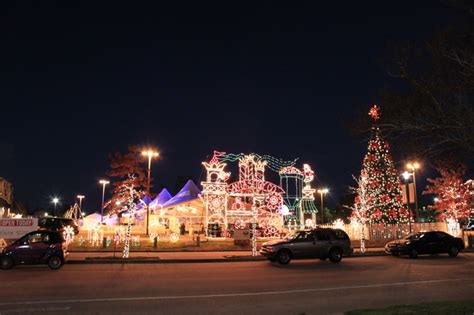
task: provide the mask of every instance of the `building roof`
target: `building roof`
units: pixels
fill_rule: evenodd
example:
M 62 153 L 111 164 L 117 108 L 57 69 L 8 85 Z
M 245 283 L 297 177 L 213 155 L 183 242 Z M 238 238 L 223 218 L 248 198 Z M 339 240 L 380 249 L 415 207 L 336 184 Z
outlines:
M 304 214 L 307 214 L 318 213 L 317 207 L 316 206 L 314 202 L 314 200 L 306 199 L 302 199 L 301 202 L 301 208 Z
M 154 208 L 155 207 L 162 206 L 168 201 L 172 198 L 172 196 L 166 188 L 163 188 L 156 198 L 150 203 L 150 207 Z
M 166 202 L 163 206 L 163 207 L 167 207 L 175 205 L 182 203 L 199 198 L 199 195 L 202 193 L 192 180 L 188 180 L 187 182 L 181 190 L 173 197 Z

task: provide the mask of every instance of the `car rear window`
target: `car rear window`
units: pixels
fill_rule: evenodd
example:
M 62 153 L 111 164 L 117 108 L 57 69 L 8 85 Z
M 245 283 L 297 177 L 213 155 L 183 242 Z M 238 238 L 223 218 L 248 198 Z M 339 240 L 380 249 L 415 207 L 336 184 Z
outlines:
M 50 242 L 53 243 L 59 243 L 63 242 L 63 240 L 62 236 L 58 233 L 51 233 L 49 234 L 50 238 Z
M 334 234 L 336 239 L 341 240 L 348 240 L 349 238 L 347 234 L 344 231 L 337 229 L 335 231 L 334 229 Z
M 318 241 L 330 241 L 331 237 L 328 231 L 326 230 L 317 230 L 316 232 L 315 230 L 316 236 Z

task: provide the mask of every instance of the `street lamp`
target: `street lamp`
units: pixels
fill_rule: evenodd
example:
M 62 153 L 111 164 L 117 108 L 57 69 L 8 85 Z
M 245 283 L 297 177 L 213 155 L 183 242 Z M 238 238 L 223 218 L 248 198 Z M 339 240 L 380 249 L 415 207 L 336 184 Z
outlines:
M 406 203 L 408 210 L 409 216 L 408 214 L 409 220 L 409 231 L 410 235 L 412 233 L 411 218 L 410 202 L 409 193 L 409 185 L 408 181 L 409 179 L 412 175 L 410 172 L 406 171 L 402 173 L 402 177 L 403 177 L 405 181 L 406 199 Z
M 52 202 L 54 205 L 54 211 L 53 216 L 57 215 L 57 204 L 59 203 L 59 199 L 58 197 L 54 197 L 52 198 Z
M 104 202 L 105 190 L 105 186 L 110 183 L 109 181 L 105 180 L 101 180 L 100 179 L 99 184 L 102 184 L 102 195 L 101 212 L 101 223 L 103 223 L 103 218 Z
M 321 188 L 323 189 L 319 189 L 316 191 L 320 194 L 321 202 L 321 224 L 323 224 L 324 218 L 323 220 L 324 212 L 324 208 L 323 195 L 327 194 L 330 191 L 326 188 Z
M 86 197 L 83 195 L 77 195 L 77 197 L 79 200 L 79 213 L 83 212 L 82 211 L 82 200 Z M 78 219 L 78 214 L 76 211 L 75 216 L 76 214 L 76 219 Z
M 148 169 L 147 188 L 147 192 L 146 196 L 148 196 L 146 206 L 147 204 L 147 210 L 146 229 L 146 235 L 149 235 L 149 206 L 150 190 L 151 170 L 151 161 L 153 157 L 158 157 L 159 153 L 152 150 L 146 150 L 142 152 L 142 155 L 148 157 Z
M 417 162 L 408 162 L 406 166 L 411 172 L 413 176 L 414 193 L 415 207 L 416 217 L 418 218 L 419 215 L 418 210 L 417 192 L 416 181 L 416 170 L 420 168 L 420 164 Z

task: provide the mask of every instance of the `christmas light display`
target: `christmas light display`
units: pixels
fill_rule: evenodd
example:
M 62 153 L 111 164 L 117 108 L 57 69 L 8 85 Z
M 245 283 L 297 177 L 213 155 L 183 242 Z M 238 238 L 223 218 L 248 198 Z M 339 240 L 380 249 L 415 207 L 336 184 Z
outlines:
M 332 224 L 332 225 L 334 229 L 338 229 L 345 230 L 345 225 L 342 219 L 336 219 Z
M 463 178 L 467 170 L 467 169 L 464 165 L 451 161 L 437 162 L 436 167 L 441 176 L 434 179 L 429 178 L 427 187 L 423 194 L 432 194 L 436 195 L 435 203 L 432 207 L 438 212 L 440 218 L 448 223 L 448 228 L 456 232 L 458 228 L 454 227 L 458 224 L 460 220 L 467 220 L 469 217 L 471 209 L 471 193 Z
M 302 171 L 297 168 L 292 166 L 282 168 L 279 172 L 280 181 L 280 185 L 285 191 L 283 198 L 286 209 L 288 209 L 288 212 L 285 217 L 286 222 L 289 222 L 290 219 L 294 219 L 304 224 L 303 220 L 303 214 L 300 210 L 301 205 L 304 175 Z
M 239 219 L 237 220 L 236 220 L 234 224 L 234 228 L 238 230 L 244 229 L 246 226 L 245 222 L 243 220 Z
M 308 218 L 308 219 L 305 220 L 305 228 L 312 228 L 314 227 L 314 223 L 313 220 Z
M 154 242 L 155 238 L 158 240 L 159 240 L 159 237 L 157 233 L 150 233 L 149 237 L 150 241 L 150 242 Z
M 304 227 L 304 214 L 317 212 L 314 202 L 314 190 L 310 184 L 314 178 L 314 173 L 306 163 L 301 171 L 295 167 L 296 159 L 292 161 L 285 161 L 266 155 L 261 156 L 257 154 L 228 154 L 224 152 L 214 151 L 212 158 L 203 164 L 207 172 L 206 180 L 201 183 L 203 187 L 202 196 L 206 211 L 205 230 L 213 226 L 219 226 L 223 236 L 230 235 L 228 229 L 243 229 L 250 225 L 251 229 L 253 254 L 256 255 L 257 243 L 256 239 L 259 235 L 265 237 L 280 237 L 283 227 L 291 225 L 291 228 Z M 239 172 L 237 181 L 229 183 L 230 173 L 225 170 L 227 162 L 238 162 Z M 265 173 L 266 167 L 280 174 L 280 186 L 266 180 Z
M 361 253 L 365 253 L 366 249 L 365 244 L 365 230 L 366 224 L 369 220 L 368 213 L 373 209 L 380 205 L 373 203 L 373 198 L 370 194 L 369 187 L 369 180 L 367 175 L 363 171 L 358 179 L 354 177 L 354 179 L 357 183 L 357 187 L 351 187 L 351 189 L 356 195 L 353 207 L 346 206 L 353 211 L 352 213 L 353 217 L 351 220 L 351 224 L 352 228 L 360 228 L 360 249 Z
M 353 214 L 350 219 L 350 230 L 351 234 L 353 237 L 353 239 L 361 239 L 360 233 L 361 235 L 361 229 L 359 221 L 359 219 Z
M 172 243 L 175 243 L 179 241 L 179 234 L 174 232 L 170 234 L 169 239 Z
M 383 140 L 380 130 L 376 123 L 380 118 L 380 110 L 375 104 L 371 109 L 369 113 L 373 120 L 372 135 L 368 145 L 368 151 L 363 161 L 362 172 L 367 179 L 366 187 L 369 198 L 367 200 L 369 206 L 366 214 L 370 223 L 394 224 L 409 223 L 409 213 L 404 207 L 402 201 L 402 193 L 400 179 L 391 157 L 389 144 Z
M 139 247 L 141 242 L 140 242 L 141 240 L 139 235 L 135 235 L 133 236 L 132 237 L 132 245 L 135 247 Z
M 130 242 L 132 235 L 131 236 L 132 230 L 132 222 L 135 215 L 137 204 L 140 200 L 140 195 L 134 188 L 133 184 L 128 184 L 127 188 L 129 192 L 127 201 L 124 206 L 128 212 L 127 226 L 125 235 L 123 253 L 122 258 L 129 258 L 130 248 Z M 130 182 L 133 182 L 133 176 L 130 176 Z M 138 200 L 138 202 L 135 201 Z
M 302 190 L 302 201 L 300 206 L 300 210 L 303 216 L 309 214 L 312 216 L 313 226 L 316 226 L 316 215 L 318 211 L 314 202 L 315 198 L 314 199 L 314 194 L 316 190 L 311 187 L 311 184 L 314 179 L 314 172 L 308 164 L 303 164 L 304 181 L 304 186 Z
M 79 219 L 83 217 L 79 207 L 78 203 L 76 203 L 72 206 L 65 212 L 64 217 L 64 218 Z
M 104 232 L 102 226 L 99 221 L 98 223 L 93 226 L 91 230 L 88 231 L 88 238 L 92 246 L 100 246 L 100 243 L 103 238 L 104 234 Z
M 259 156 L 261 155 L 255 154 L 250 154 L 255 157 L 256 160 L 261 161 L 265 161 L 266 166 L 275 172 L 279 172 L 282 168 L 294 166 L 296 163 L 297 159 L 290 161 L 283 161 L 285 160 L 275 158 L 271 156 L 267 155 Z M 227 154 L 223 152 L 216 152 L 216 150 L 214 154 L 218 153 L 217 159 L 220 161 L 227 161 L 232 162 L 239 161 L 246 156 L 243 153 L 239 154 Z
M 252 241 L 256 247 L 256 227 L 258 222 L 267 230 L 267 234 L 273 234 L 273 228 L 281 226 L 281 210 L 283 189 L 279 186 L 265 180 L 265 168 L 268 162 L 257 155 L 229 154 L 215 151 L 213 156 L 209 162 L 203 162 L 207 172 L 206 182 L 202 182 L 206 213 L 206 229 L 211 223 L 220 225 L 225 236 L 230 223 L 236 229 L 240 229 L 249 223 L 252 227 Z M 226 165 L 223 161 L 235 161 L 239 160 L 239 181 L 227 184 L 230 173 L 223 171 Z M 276 165 L 282 162 L 273 158 L 271 164 Z M 279 222 L 277 226 L 274 225 Z
M 316 225 L 316 217 L 317 209 L 314 202 L 314 195 L 315 189 L 311 188 L 311 183 L 314 179 L 314 173 L 308 164 L 304 164 L 302 171 L 293 166 L 284 167 L 279 171 L 280 179 L 280 185 L 285 191 L 283 198 L 286 206 L 290 213 L 285 219 L 288 224 L 289 219 L 294 219 L 298 221 L 301 228 Z M 309 226 L 304 216 L 308 214 L 312 216 L 312 222 Z
M 459 221 L 451 217 L 446 219 L 448 231 L 448 233 L 456 237 L 457 237 L 460 235 L 461 231 Z
M 69 245 L 74 239 L 75 234 L 74 229 L 72 226 L 68 225 L 64 228 L 63 232 L 63 236 L 66 242 L 66 245 Z

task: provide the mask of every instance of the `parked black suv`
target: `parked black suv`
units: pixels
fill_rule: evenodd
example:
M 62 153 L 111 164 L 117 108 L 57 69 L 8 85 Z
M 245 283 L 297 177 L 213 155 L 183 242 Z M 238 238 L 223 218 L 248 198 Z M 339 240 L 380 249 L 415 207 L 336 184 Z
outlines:
M 351 255 L 353 251 L 348 235 L 343 230 L 327 228 L 315 228 L 317 229 L 299 231 L 284 239 L 267 242 L 263 244 L 261 249 L 260 254 L 266 257 L 271 261 L 277 261 L 283 265 L 288 264 L 292 259 L 317 258 L 324 260 L 328 258 L 335 263 L 341 261 L 343 255 Z
M 54 217 L 46 217 L 42 218 L 39 218 L 38 222 L 38 226 L 42 229 L 44 229 L 54 231 L 62 231 L 66 226 L 70 226 L 73 227 L 76 236 L 79 232 L 79 227 L 76 222 L 72 219 L 68 218 Z

